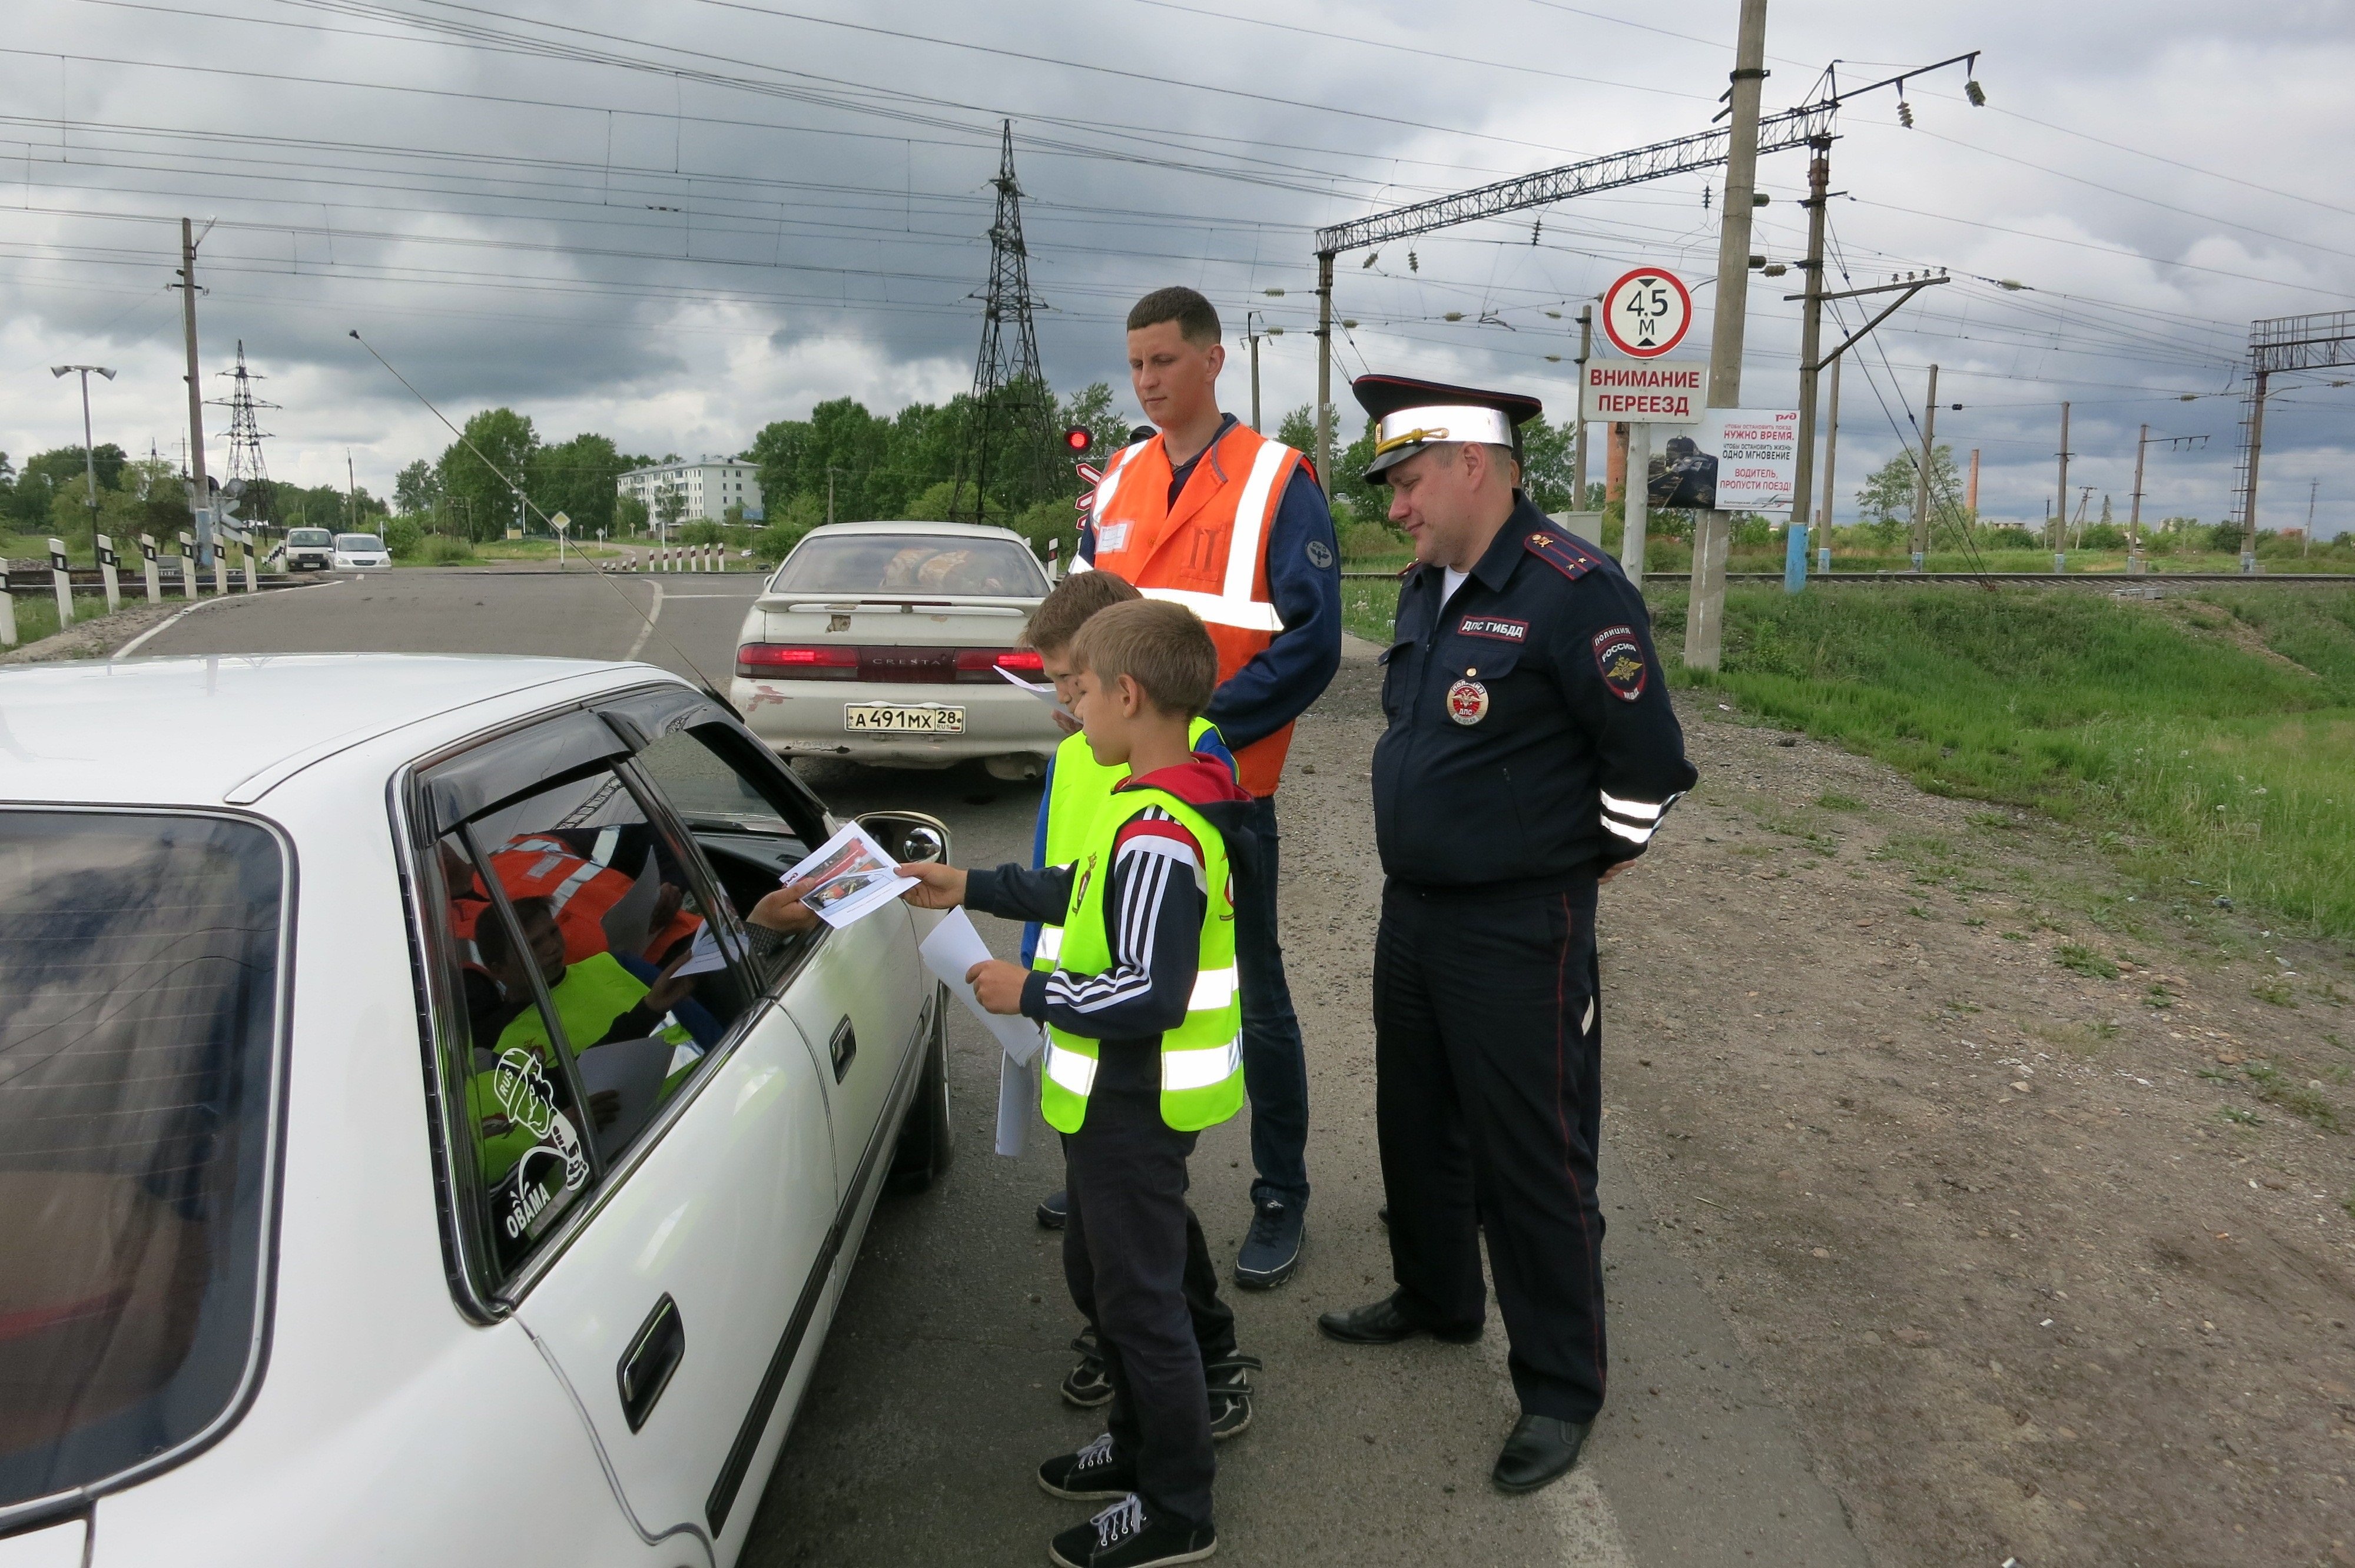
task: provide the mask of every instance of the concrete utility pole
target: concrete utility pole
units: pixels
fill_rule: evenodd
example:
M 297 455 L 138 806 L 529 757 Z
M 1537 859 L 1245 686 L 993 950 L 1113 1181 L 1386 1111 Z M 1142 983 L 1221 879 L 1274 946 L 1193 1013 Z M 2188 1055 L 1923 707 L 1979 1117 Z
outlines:
M 2149 440 L 2148 427 L 2147 423 L 2139 427 L 2133 491 L 2130 497 L 2130 514 L 2128 524 L 2128 550 L 2127 569 L 2130 574 L 2137 570 L 2140 549 L 2139 514 L 2144 491 L 2145 459 Z
M 2318 497 L 2318 478 L 2310 480 L 2309 511 L 2305 531 L 2302 537 L 2301 556 L 2309 556 L 2313 534 L 2316 503 Z
M 1932 471 L 1935 461 L 1934 428 L 1937 402 L 1938 365 L 1930 365 L 1921 448 L 1916 459 L 1917 475 L 1913 524 L 1914 547 L 1913 553 L 1913 570 L 1923 571 L 1930 535 L 1929 518 Z
M 2059 574 L 2065 569 L 2067 517 L 2066 496 L 2068 487 L 2070 403 L 2064 400 L 2061 405 L 2058 496 L 2051 523 L 2051 543 L 2054 555 L 2054 571 Z
M 1714 408 L 1739 408 L 1762 86 L 1767 0 L 1742 0 L 1735 66 L 1730 76 L 1730 124 L 1713 323 L 1708 407 Z M 1730 515 L 1713 507 L 1699 513 L 1696 523 L 1684 658 L 1688 667 L 1715 671 L 1721 660 L 1725 566 L 1730 529 Z
M 1825 135 L 1810 139 L 1811 157 L 1808 174 L 1808 246 L 1806 259 L 1800 263 L 1806 281 L 1803 311 L 1796 473 L 1786 546 L 1786 590 L 1800 592 L 1806 577 L 1808 510 L 1813 490 L 1812 476 L 1823 306 L 1824 254 L 1828 198 L 1828 154 L 1831 137 Z
M 98 530 L 100 505 L 94 463 L 94 451 L 88 381 L 88 375 L 96 372 L 111 381 L 117 374 L 112 368 L 86 365 L 52 366 L 53 377 L 79 372 L 85 426 L 86 503 L 90 509 L 93 552 L 98 550 Z
M 1582 306 L 1579 315 L 1580 330 L 1580 348 L 1576 362 L 1578 368 L 1579 410 L 1574 437 L 1574 471 L 1575 491 L 1571 510 L 1585 511 L 1589 466 L 1589 429 L 1583 411 L 1583 389 L 1585 368 L 1592 355 L 1593 307 L 1591 303 Z
M 206 467 L 196 304 L 197 287 L 194 270 L 198 240 L 190 219 L 182 218 L 181 288 L 184 295 L 184 324 L 189 413 L 189 465 L 192 480 L 191 509 L 195 519 L 199 565 L 208 564 L 213 553 L 213 520 Z
M 1817 547 L 1817 572 L 1828 576 L 1831 569 L 1831 529 L 1834 516 L 1836 455 L 1839 405 L 1840 371 L 1844 357 L 1833 360 L 1825 441 L 1825 458 L 1821 508 L 1818 524 L 1822 531 Z
M 1255 432 L 1263 431 L 1261 388 L 1260 333 L 1253 323 L 1258 314 L 1257 311 L 1246 311 L 1246 334 L 1250 352 L 1252 408 L 1251 427 Z
M 1318 254 L 1318 324 L 1316 330 L 1318 346 L 1317 402 L 1316 412 L 1316 470 L 1329 502 L 1332 493 L 1332 440 L 1331 376 L 1333 313 L 1332 304 L 1335 253 L 1327 249 Z

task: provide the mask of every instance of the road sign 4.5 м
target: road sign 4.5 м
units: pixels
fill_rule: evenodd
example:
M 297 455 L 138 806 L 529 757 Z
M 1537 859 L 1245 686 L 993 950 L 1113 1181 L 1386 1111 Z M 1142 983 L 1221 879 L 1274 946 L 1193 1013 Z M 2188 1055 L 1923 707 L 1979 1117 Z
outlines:
M 1603 323 L 1606 337 L 1617 350 L 1637 359 L 1653 359 L 1669 353 L 1681 342 L 1693 320 L 1689 292 L 1677 275 L 1660 269 L 1639 269 L 1623 275 L 1604 292 Z
M 1700 421 L 1706 406 L 1706 362 L 1654 360 L 1622 361 L 1595 358 L 1585 364 L 1582 379 L 1582 415 L 1590 421 L 1688 424 Z

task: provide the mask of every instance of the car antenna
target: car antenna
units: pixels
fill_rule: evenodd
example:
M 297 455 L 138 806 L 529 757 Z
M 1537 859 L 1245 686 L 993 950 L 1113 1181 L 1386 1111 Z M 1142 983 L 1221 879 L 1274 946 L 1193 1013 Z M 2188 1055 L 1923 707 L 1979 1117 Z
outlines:
M 547 524 L 548 514 L 445 415 L 354 328 L 347 333 L 490 470 L 510 487 L 520 503 Z M 652 615 L 639 608 L 601 567 L 590 568 L 644 622 L 648 630 L 662 641 L 695 674 L 705 694 L 732 714 L 733 705 L 698 664 L 665 632 Z

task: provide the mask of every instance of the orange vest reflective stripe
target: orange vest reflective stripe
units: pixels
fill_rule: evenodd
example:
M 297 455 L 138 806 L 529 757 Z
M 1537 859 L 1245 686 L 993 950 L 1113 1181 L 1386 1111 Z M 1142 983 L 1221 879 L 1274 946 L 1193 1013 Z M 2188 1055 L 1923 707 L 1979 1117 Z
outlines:
M 1238 423 L 1227 429 L 1199 459 L 1174 508 L 1167 500 L 1174 471 L 1162 436 L 1123 449 L 1097 489 L 1092 508 L 1095 567 L 1117 572 L 1150 598 L 1184 604 L 1204 620 L 1219 652 L 1219 681 L 1229 681 L 1284 629 L 1270 596 L 1265 560 L 1267 536 L 1301 454 Z M 1254 795 L 1268 796 L 1277 788 L 1292 733 L 1290 725 L 1235 752 L 1239 783 Z

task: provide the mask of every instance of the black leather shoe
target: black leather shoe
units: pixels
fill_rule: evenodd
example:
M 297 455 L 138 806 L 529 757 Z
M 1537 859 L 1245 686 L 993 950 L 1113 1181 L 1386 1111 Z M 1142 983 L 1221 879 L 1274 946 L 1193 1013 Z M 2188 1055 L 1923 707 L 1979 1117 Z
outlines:
M 1491 1474 L 1493 1482 L 1501 1490 L 1511 1494 L 1534 1491 L 1562 1477 L 1574 1467 L 1592 1425 L 1523 1414 L 1504 1445 Z
M 1476 1323 L 1467 1328 L 1442 1329 L 1425 1324 L 1407 1315 L 1399 1305 L 1396 1295 L 1348 1310 L 1323 1313 L 1317 1319 L 1319 1330 L 1329 1338 L 1347 1343 L 1379 1345 L 1396 1343 L 1423 1332 L 1445 1342 L 1460 1344 L 1475 1342 L 1482 1336 L 1482 1327 Z

